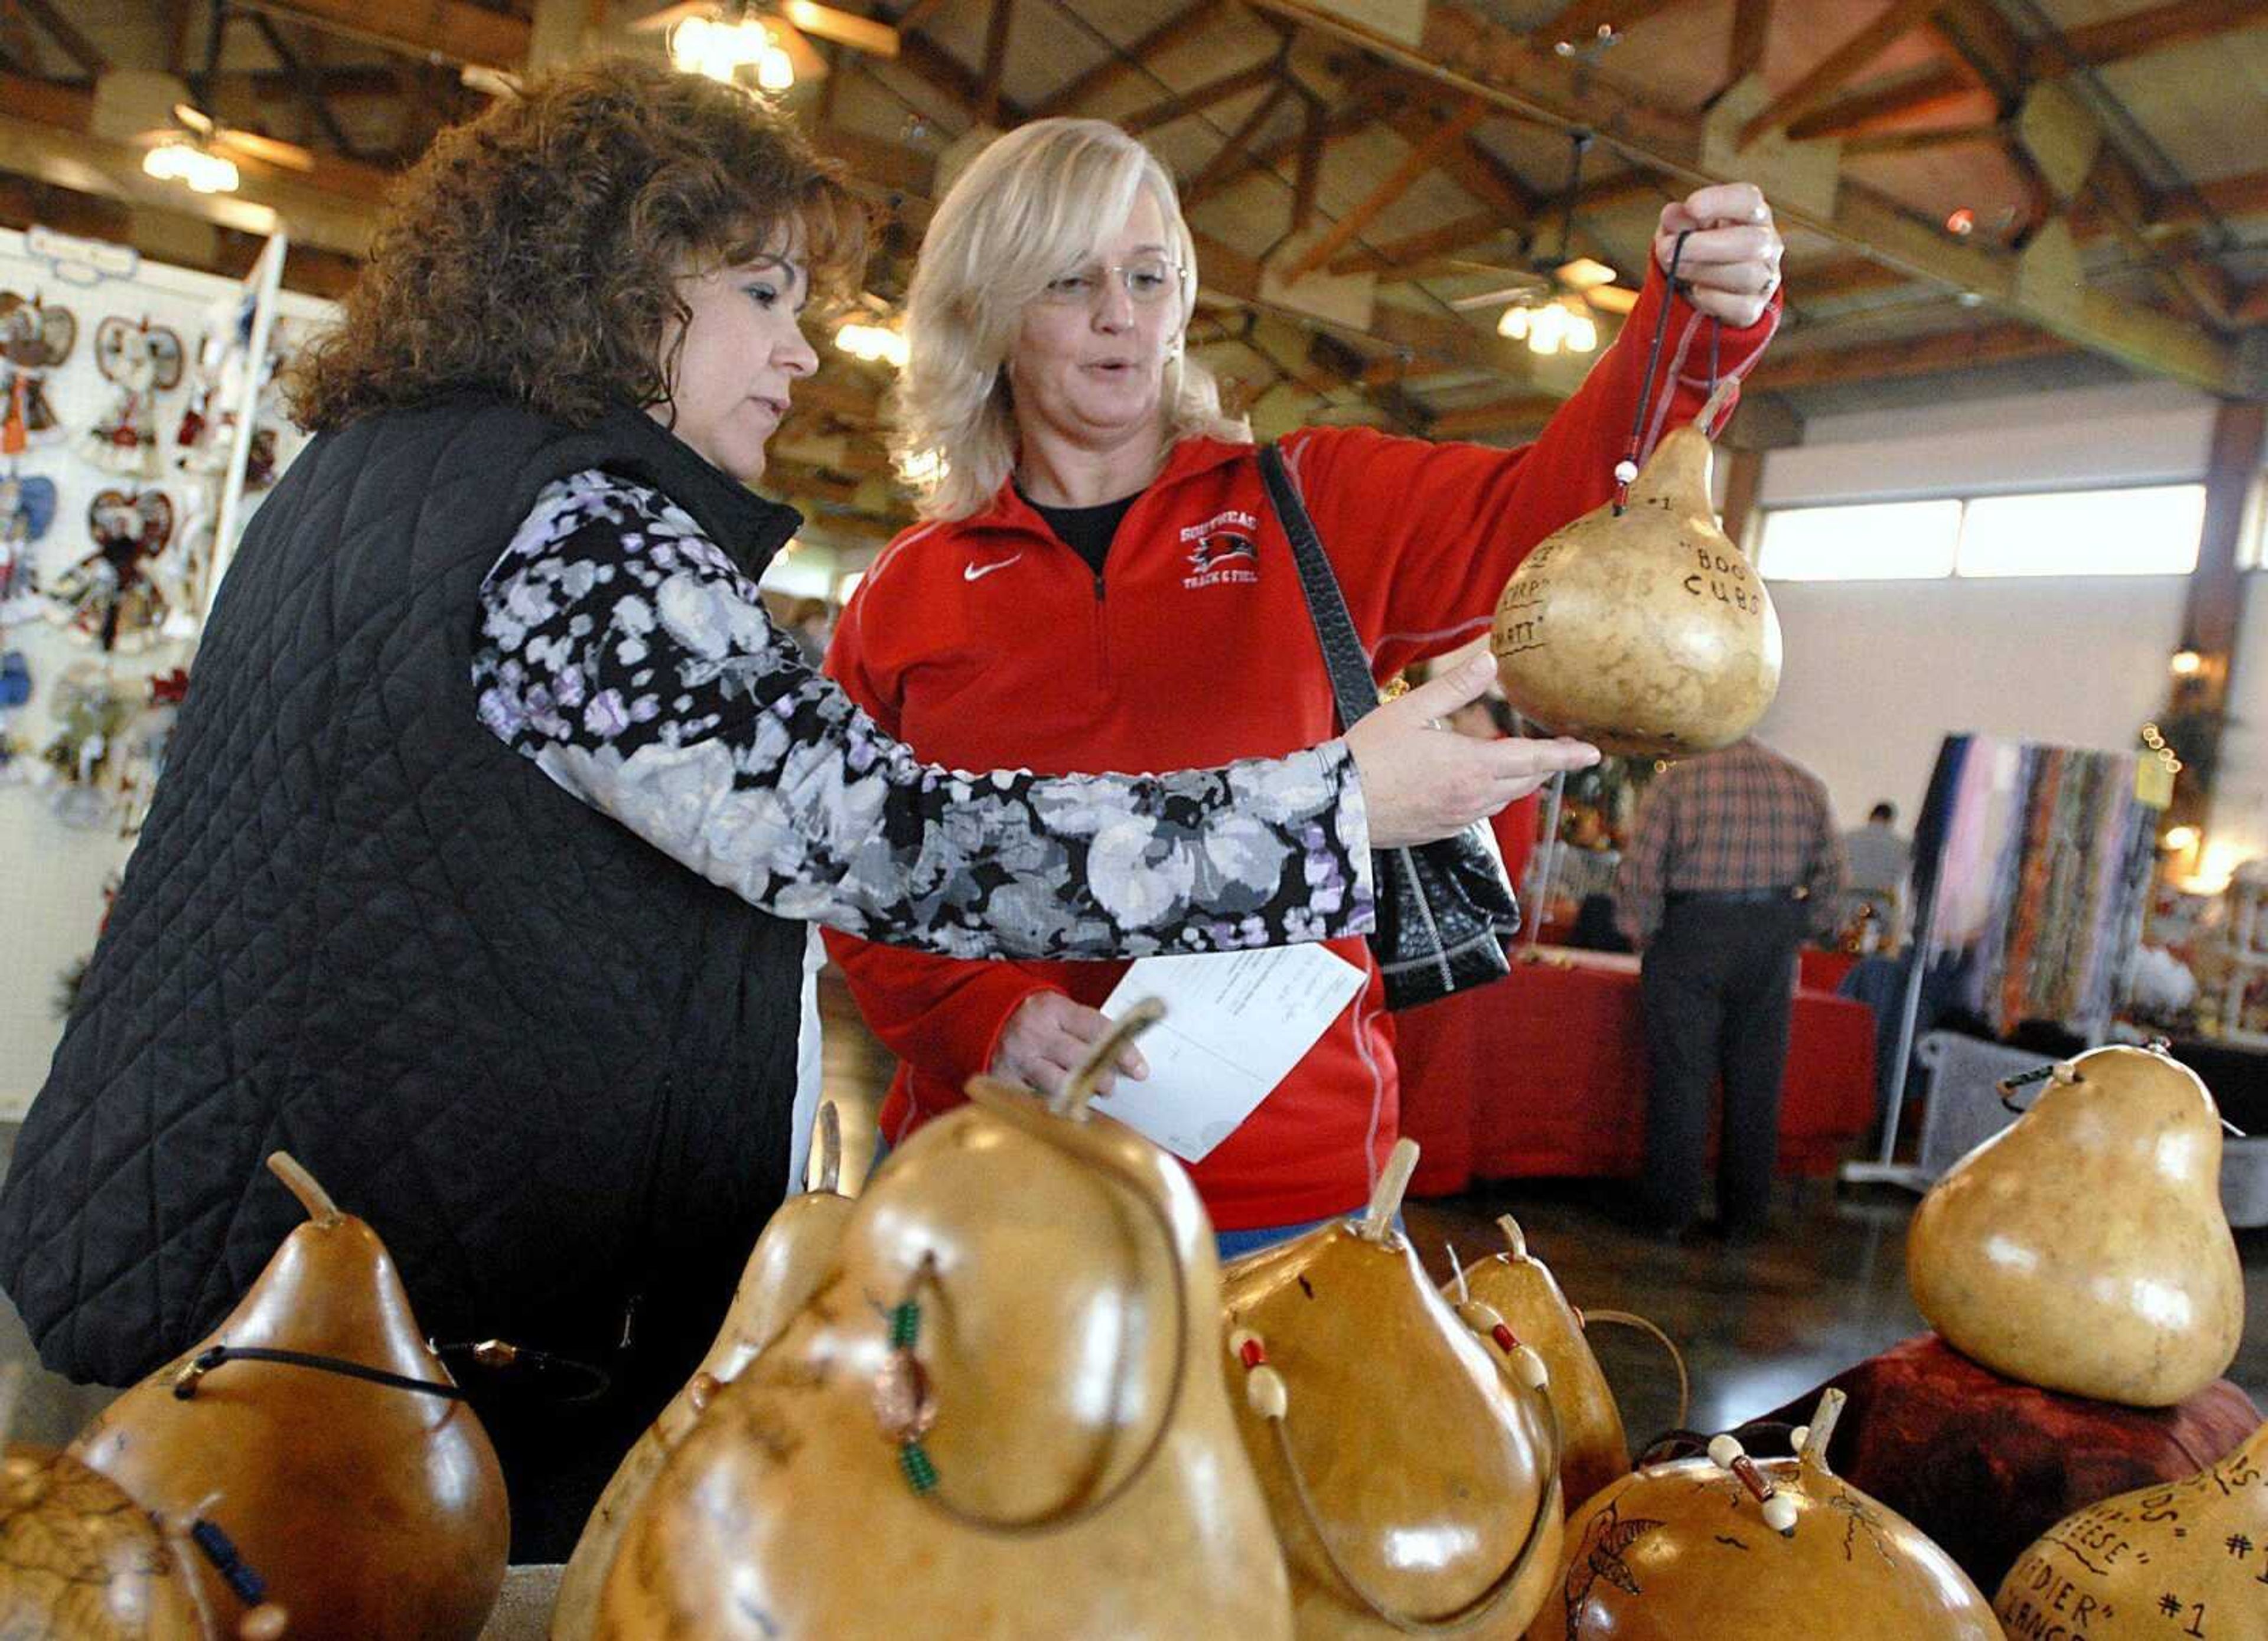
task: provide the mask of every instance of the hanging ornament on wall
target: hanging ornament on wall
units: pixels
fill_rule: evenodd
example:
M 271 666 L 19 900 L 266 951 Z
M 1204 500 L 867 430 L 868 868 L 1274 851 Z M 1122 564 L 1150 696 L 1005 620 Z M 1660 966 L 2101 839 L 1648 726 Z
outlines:
M 119 796 L 120 835 L 129 838 L 137 835 L 149 810 L 179 717 L 179 708 L 186 695 L 189 677 L 186 668 L 175 667 L 144 680 L 146 692 L 139 714 L 122 732 L 114 779 Z
M 18 784 L 31 777 L 31 760 L 26 755 L 32 750 L 31 744 L 18 732 L 18 717 L 33 694 L 33 681 L 27 657 L 20 650 L 0 651 L 0 785 Z
M 0 629 L 29 619 L 40 612 L 34 544 L 45 535 L 56 511 L 57 495 L 53 479 L 40 475 L 23 475 L 11 462 L 4 474 L 0 474 Z
M 48 615 L 75 638 L 95 644 L 107 653 L 133 653 L 156 641 L 168 608 L 163 586 L 152 573 L 152 562 L 171 540 L 176 520 L 173 503 L 162 490 L 107 490 L 97 494 L 89 509 L 89 526 L 96 548 L 58 576 L 48 595 Z
M 4 381 L 0 381 L 0 454 L 12 455 L 61 438 L 62 429 L 44 391 L 44 375 L 66 362 L 77 336 L 77 319 L 70 308 L 45 304 L 36 294 L 28 301 L 16 292 L 0 291 L 0 369 L 4 369 Z
M 41 754 L 49 778 L 57 784 L 53 803 L 58 818 L 70 826 L 90 829 L 109 824 L 117 812 L 120 796 L 117 782 L 122 735 L 141 710 L 145 692 L 140 681 L 112 679 L 99 664 L 90 660 L 74 664 L 52 688 L 49 710 L 58 732 Z
M 160 471 L 159 440 L 156 420 L 156 396 L 179 385 L 184 371 L 184 350 L 178 335 L 171 328 L 114 316 L 104 320 L 95 331 L 98 368 L 117 391 L 110 408 L 79 441 L 80 454 L 92 464 L 122 475 L 153 477 Z

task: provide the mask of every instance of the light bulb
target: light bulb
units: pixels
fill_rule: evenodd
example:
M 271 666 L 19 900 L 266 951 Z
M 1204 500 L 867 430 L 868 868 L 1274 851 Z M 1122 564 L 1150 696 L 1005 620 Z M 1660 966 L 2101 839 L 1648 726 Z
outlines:
M 707 18 L 696 15 L 682 18 L 672 32 L 670 38 L 670 51 L 674 67 L 684 72 L 702 72 L 708 56 L 708 39 L 712 25 Z
M 1564 309 L 1553 305 L 1536 310 L 1531 320 L 1528 344 L 1531 351 L 1542 357 L 1557 353 L 1565 342 L 1570 321 Z
M 1577 314 L 1572 318 L 1569 324 L 1566 345 L 1572 351 L 1587 354 L 1594 350 L 1598 343 L 1597 325 L 1587 315 Z
M 782 93 L 792 88 L 795 80 L 793 63 L 786 51 L 777 45 L 767 45 L 757 58 L 757 83 L 760 89 L 768 93 Z
M 1522 340 L 1528 335 L 1530 325 L 1530 312 L 1526 306 L 1513 305 L 1506 308 L 1499 318 L 1497 328 L 1500 336 L 1515 341 Z

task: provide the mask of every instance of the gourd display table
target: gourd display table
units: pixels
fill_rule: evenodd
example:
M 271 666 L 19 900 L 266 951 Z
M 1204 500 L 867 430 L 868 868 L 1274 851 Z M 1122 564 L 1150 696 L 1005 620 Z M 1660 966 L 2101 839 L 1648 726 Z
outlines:
M 2243 1390 L 2222 1379 L 2170 1409 L 2139 1409 L 2051 1392 L 2004 1378 L 1963 1358 L 1932 1333 L 1911 1338 L 1828 1380 L 1849 1397 L 1830 1453 L 1838 1473 L 1911 1520 L 1951 1556 L 1982 1589 L 1993 1591 L 2032 1541 L 2078 1509 L 2132 1490 L 2191 1476 L 2228 1454 L 2259 1426 L 2261 1416 Z M 1766 1418 L 1793 1422 L 1805 1418 L 1820 1394 L 1815 1389 L 1795 1398 Z
M 1507 979 L 1396 1016 L 1402 1130 L 1424 1148 L 1412 1190 L 1419 1196 L 1454 1195 L 1474 1180 L 1537 1175 L 1635 1176 L 1642 1164 L 1647 1056 L 1639 1009 L 1638 959 L 1632 956 L 1538 946 L 1543 960 L 1517 963 Z M 1830 1174 L 1874 1120 L 1874 1020 L 1864 1004 L 1801 988 L 1796 996 L 1780 1123 L 1779 1166 L 1784 1173 Z

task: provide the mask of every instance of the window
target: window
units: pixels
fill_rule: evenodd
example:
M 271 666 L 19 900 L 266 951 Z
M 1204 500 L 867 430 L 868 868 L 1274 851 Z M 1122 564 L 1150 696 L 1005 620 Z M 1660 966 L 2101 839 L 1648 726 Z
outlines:
M 1760 522 L 1758 569 L 1768 581 L 2189 574 L 2196 566 L 2204 517 L 2205 490 L 2200 483 L 1878 504 L 1843 504 L 1769 510 Z M 2251 563 L 2262 562 L 2256 498 L 2256 523 L 2247 527 Z
M 1952 574 L 1961 528 L 1962 503 L 1950 499 L 1924 502 L 1814 507 L 1769 511 L 1763 519 L 1758 570 L 1768 581 L 1934 578 Z
M 2196 566 L 2204 516 L 2205 489 L 2198 484 L 1976 498 L 1967 504 L 1955 573 L 1966 577 L 2189 574 Z

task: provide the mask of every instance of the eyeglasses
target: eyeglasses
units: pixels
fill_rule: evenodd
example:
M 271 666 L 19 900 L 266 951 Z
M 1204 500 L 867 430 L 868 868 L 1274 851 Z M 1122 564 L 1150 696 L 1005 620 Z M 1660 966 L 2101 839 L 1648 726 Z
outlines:
M 1068 306 L 1088 305 L 1104 286 L 1106 279 L 1114 275 L 1130 301 L 1138 305 L 1152 305 L 1164 301 L 1178 292 L 1182 269 L 1179 264 L 1161 256 L 1145 256 L 1120 264 L 1094 263 L 1049 282 L 1042 291 L 1040 299 L 1049 304 Z

